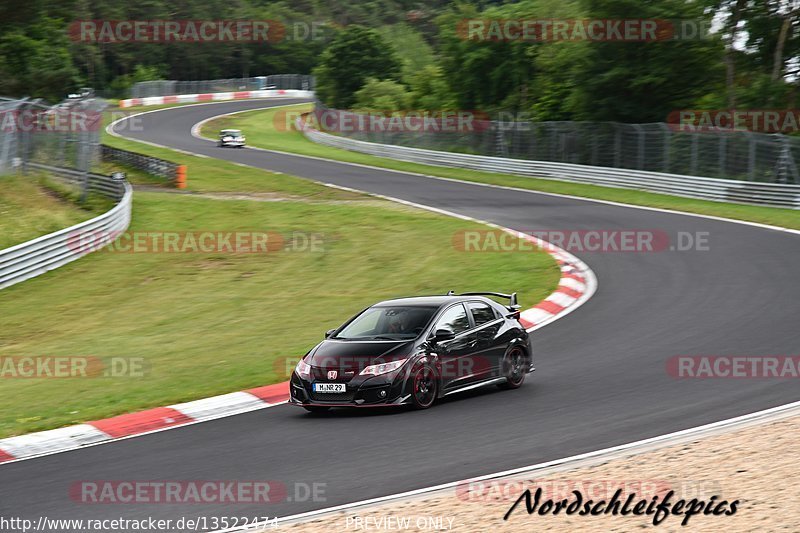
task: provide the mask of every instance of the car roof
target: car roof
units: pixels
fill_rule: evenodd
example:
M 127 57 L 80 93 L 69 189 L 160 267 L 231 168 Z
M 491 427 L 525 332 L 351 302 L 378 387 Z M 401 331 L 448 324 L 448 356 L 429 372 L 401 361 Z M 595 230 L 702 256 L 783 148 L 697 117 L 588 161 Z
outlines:
M 232 132 L 241 132 L 241 130 L 237 129 L 224 129 L 219 131 L 221 132 L 219 133 Z
M 384 301 L 374 304 L 374 307 L 407 306 L 440 307 L 448 304 L 466 301 L 473 301 L 477 300 L 497 304 L 497 302 L 481 296 L 457 295 L 436 295 L 432 296 L 422 296 L 398 298 Z

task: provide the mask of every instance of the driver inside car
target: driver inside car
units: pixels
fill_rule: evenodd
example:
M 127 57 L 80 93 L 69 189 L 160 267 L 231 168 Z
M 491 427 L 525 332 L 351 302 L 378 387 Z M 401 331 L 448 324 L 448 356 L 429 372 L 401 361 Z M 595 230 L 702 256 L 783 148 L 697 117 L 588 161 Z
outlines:
M 389 333 L 395 334 L 399 334 L 408 333 L 407 329 L 409 320 L 408 313 L 404 310 L 397 312 L 393 312 L 389 317 Z

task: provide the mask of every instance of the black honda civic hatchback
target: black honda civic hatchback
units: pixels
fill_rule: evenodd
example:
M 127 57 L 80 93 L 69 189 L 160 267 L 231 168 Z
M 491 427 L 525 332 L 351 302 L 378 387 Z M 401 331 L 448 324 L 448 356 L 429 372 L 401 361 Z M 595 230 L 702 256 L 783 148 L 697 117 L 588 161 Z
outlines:
M 297 365 L 290 380 L 290 404 L 299 405 L 312 412 L 321 412 L 334 407 L 367 407 L 407 405 L 422 409 L 432 406 L 436 400 L 450 394 L 491 384 L 510 389 L 521 387 L 527 373 L 534 371 L 530 336 L 520 322 L 516 294 L 486 293 L 467 293 L 456 295 L 451 292 L 446 295 L 403 298 L 380 302 L 363 310 L 338 328 L 327 332 L 324 340 L 307 353 Z M 489 297 L 508 299 L 508 305 L 502 305 Z

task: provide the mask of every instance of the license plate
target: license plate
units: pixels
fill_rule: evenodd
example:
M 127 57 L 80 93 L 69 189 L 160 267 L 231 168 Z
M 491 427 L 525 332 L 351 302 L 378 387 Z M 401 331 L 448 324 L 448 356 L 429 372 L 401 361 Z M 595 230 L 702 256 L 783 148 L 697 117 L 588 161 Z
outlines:
M 342 383 L 314 383 L 313 386 L 315 392 L 322 393 L 342 393 L 346 392 L 346 384 Z

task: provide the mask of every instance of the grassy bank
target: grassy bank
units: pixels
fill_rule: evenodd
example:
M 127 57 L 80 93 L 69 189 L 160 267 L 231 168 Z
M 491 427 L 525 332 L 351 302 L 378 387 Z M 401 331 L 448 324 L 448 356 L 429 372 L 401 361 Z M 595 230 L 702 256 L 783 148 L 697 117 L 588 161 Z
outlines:
M 113 138 L 114 144 L 190 165 L 190 194 L 136 191 L 131 232 L 248 231 L 275 232 L 287 238 L 299 231 L 299 249 L 257 253 L 132 253 L 100 251 L 37 278 L 4 290 L 0 299 L 0 357 L 55 356 L 143 358 L 144 376 L 117 377 L 0 379 L 4 407 L 0 412 L 0 437 L 47 429 L 286 380 L 288 367 L 320 339 L 324 331 L 341 323 L 351 314 L 380 299 L 395 296 L 477 290 L 519 291 L 522 305 L 532 305 L 553 290 L 560 275 L 553 260 L 545 254 L 462 253 L 453 247 L 454 233 L 481 226 L 361 195 L 327 188 L 308 181 L 204 158 L 197 158 Z M 314 252 L 303 247 L 304 238 L 314 235 L 322 242 Z
M 92 195 L 84 205 L 78 205 L 76 192 L 54 180 L 37 175 L 11 175 L 0 176 L 0 250 L 76 224 L 94 217 L 111 208 L 112 202 Z

